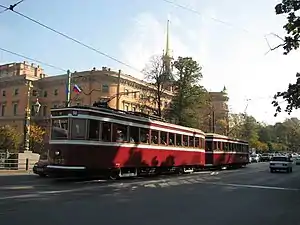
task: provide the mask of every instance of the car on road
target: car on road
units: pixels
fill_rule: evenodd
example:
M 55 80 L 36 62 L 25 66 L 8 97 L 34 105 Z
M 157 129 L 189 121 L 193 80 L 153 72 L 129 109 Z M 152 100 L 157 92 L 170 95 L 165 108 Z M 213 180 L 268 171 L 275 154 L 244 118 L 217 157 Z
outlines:
M 250 163 L 256 162 L 256 163 L 260 161 L 260 156 L 257 154 L 251 154 L 250 157 L 249 161 L 252 162 Z
M 300 165 L 300 156 L 299 156 L 295 158 L 295 163 L 296 165 Z
M 271 161 L 269 160 L 271 159 L 270 155 L 271 154 L 265 153 L 261 155 L 260 160 L 263 162 Z
M 38 162 L 35 163 L 33 167 L 33 172 L 41 177 L 46 177 L 46 175 L 45 170 L 48 164 L 49 164 L 48 161 L 47 157 L 45 157 L 41 156 Z
M 273 156 L 269 164 L 270 172 L 272 173 L 276 171 L 281 171 L 283 170 L 287 172 L 288 173 L 293 171 L 293 160 L 288 156 Z

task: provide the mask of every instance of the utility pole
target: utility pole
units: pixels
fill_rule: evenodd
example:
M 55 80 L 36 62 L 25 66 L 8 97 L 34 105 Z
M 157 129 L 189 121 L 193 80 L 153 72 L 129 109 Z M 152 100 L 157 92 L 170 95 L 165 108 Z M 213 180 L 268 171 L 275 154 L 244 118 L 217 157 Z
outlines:
M 120 83 L 121 75 L 121 71 L 120 69 L 118 73 L 117 84 L 117 97 L 116 102 L 117 100 L 116 105 L 116 109 L 119 110 L 119 105 L 120 95 L 119 97 L 120 93 Z
M 66 92 L 66 107 L 69 107 L 70 106 L 71 94 L 71 73 L 69 69 L 67 72 L 67 77 Z
M 30 149 L 30 131 L 31 113 L 30 103 L 31 91 L 33 86 L 32 85 L 32 81 L 28 80 L 29 81 L 26 81 L 28 87 L 27 92 L 27 103 L 25 112 L 24 125 L 24 151 L 29 151 Z
M 213 107 L 212 109 L 212 125 L 213 123 L 212 130 L 214 134 L 215 132 L 215 111 Z

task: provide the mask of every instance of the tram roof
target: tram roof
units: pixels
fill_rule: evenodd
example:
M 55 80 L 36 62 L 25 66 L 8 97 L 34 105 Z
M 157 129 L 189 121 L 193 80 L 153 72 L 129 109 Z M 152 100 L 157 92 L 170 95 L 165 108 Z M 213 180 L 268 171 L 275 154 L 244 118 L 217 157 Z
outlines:
M 223 135 L 212 133 L 206 133 L 205 136 L 206 134 L 206 138 L 211 139 L 219 139 L 230 140 L 239 142 L 248 143 L 248 141 L 244 140 L 231 137 L 230 137 Z
M 157 125 L 162 125 L 171 128 L 179 129 L 197 133 L 200 134 L 204 135 L 206 134 L 202 130 L 183 126 L 172 124 L 157 116 L 150 115 L 138 112 L 125 111 L 108 108 L 97 107 L 91 106 L 72 106 L 70 107 L 57 108 L 53 108 L 52 107 L 51 112 L 56 111 L 66 111 L 68 110 L 87 111 L 99 113 L 107 113 L 118 116 L 119 117 L 131 118 L 131 119 L 143 122 L 147 122 L 154 126 Z

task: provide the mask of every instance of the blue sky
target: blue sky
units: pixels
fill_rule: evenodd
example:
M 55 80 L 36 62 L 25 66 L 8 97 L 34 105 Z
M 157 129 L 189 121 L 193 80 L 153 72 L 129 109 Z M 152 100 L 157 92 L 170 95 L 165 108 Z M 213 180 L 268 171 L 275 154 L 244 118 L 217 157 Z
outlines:
M 226 85 L 230 99 L 230 107 L 233 112 L 244 112 L 247 103 L 246 99 L 250 98 L 247 113 L 254 115 L 258 120 L 270 123 L 283 120 L 287 115 L 283 114 L 278 118 L 273 118 L 274 110 L 271 105 L 272 97 L 277 91 L 285 89 L 289 82 L 293 82 L 299 63 L 299 53 L 293 53 L 288 56 L 283 56 L 280 50 L 264 55 L 269 50 L 263 35 L 273 32 L 282 36 L 283 32 L 284 17 L 274 15 L 274 5 L 279 1 L 273 0 L 254 0 L 250 1 L 232 0 L 174 0 L 174 2 L 187 6 L 198 11 L 201 15 L 179 8 L 162 0 L 105 0 L 93 0 L 81 1 L 77 0 L 51 1 L 26 0 L 15 9 L 102 51 L 142 71 L 149 58 L 153 55 L 161 54 L 165 43 L 165 31 L 167 18 L 171 19 L 171 46 L 174 57 L 181 56 L 191 56 L 203 66 L 203 84 L 208 90 L 219 91 Z M 99 68 L 106 66 L 116 70 L 120 69 L 137 77 L 141 78 L 141 74 L 66 39 L 31 22 L 11 12 L 0 14 L 0 47 L 73 71 L 87 70 L 94 67 Z M 0 63 L 15 61 L 23 61 L 23 59 L 0 51 Z M 44 66 L 46 73 L 53 75 L 63 72 Z M 271 46 L 280 43 L 279 39 L 269 36 Z M 216 22 L 212 17 L 233 24 L 233 27 Z M 1 4 L 8 5 L 15 3 L 15 0 L 1 0 Z M 293 114 L 298 116 L 297 112 Z

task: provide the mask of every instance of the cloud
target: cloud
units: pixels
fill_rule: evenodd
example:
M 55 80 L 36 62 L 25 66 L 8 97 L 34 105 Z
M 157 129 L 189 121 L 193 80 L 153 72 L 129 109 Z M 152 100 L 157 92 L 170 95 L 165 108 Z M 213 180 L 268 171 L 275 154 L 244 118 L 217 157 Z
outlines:
M 264 38 L 261 34 L 265 27 L 276 27 L 272 21 L 264 21 L 264 25 L 256 24 L 262 17 L 256 18 L 255 30 L 251 29 L 252 34 L 234 28 L 230 28 L 222 24 L 214 22 L 211 18 L 218 18 L 219 13 L 222 13 L 222 18 L 226 17 L 222 8 L 202 7 L 201 16 L 196 16 L 190 13 L 186 13 L 184 17 L 173 10 L 170 16 L 171 21 L 170 32 L 170 43 L 174 59 L 178 56 L 191 56 L 203 66 L 203 71 L 204 77 L 202 83 L 209 91 L 220 91 L 225 84 L 229 94 L 230 102 L 229 100 L 230 108 L 235 112 L 244 112 L 247 104 L 248 103 L 247 112 L 255 117 L 260 121 L 271 123 L 284 120 L 287 115 L 283 114 L 278 118 L 273 118 L 274 110 L 271 104 L 272 96 L 278 91 L 286 89 L 288 83 L 294 81 L 300 54 L 294 53 L 287 56 L 283 56 L 281 51 L 274 52 L 264 55 L 268 50 L 268 46 Z M 120 46 L 122 59 L 141 71 L 145 66 L 151 56 L 161 54 L 165 48 L 166 28 L 166 23 L 167 17 L 160 19 L 159 15 L 149 12 L 142 12 L 135 16 L 128 32 Z M 124 67 L 124 71 L 138 78 L 143 78 L 143 75 Z M 251 18 L 244 17 L 240 24 L 244 24 L 246 19 L 251 22 Z M 228 13 L 227 21 L 235 21 L 230 17 L 233 15 Z M 246 99 L 252 99 L 247 103 Z M 282 27 L 278 27 L 278 31 Z

